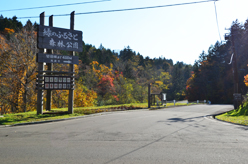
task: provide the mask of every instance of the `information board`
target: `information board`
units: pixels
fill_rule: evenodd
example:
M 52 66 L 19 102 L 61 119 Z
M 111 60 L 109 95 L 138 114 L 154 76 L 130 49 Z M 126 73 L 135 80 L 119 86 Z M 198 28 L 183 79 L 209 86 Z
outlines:
M 68 90 L 73 89 L 71 78 L 70 76 L 45 76 L 44 79 L 44 89 L 47 90 Z
M 78 56 L 72 56 L 62 55 L 52 54 L 48 54 L 38 53 L 37 56 L 37 62 L 53 63 L 68 64 L 79 64 L 79 60 Z
M 234 96 L 234 100 L 241 101 L 242 99 L 241 93 L 234 93 L 233 96 Z
M 82 49 L 83 44 L 82 39 L 82 31 L 72 30 L 54 27 L 47 26 L 43 26 L 39 25 L 38 28 L 38 48 L 56 49 L 58 50 L 73 51 L 82 52 L 83 48 Z

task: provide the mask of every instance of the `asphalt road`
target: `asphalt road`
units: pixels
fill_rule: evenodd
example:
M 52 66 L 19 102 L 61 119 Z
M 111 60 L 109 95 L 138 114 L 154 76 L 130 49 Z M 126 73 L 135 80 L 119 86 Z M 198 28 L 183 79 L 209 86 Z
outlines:
M 130 164 L 168 164 L 173 163 L 177 164 L 188 163 L 197 164 L 212 163 L 210 164 L 229 163 L 233 164 L 248 163 L 248 127 L 230 124 L 211 119 L 205 116 L 224 111 L 230 110 L 234 107 L 227 105 L 196 105 L 194 106 L 177 107 L 151 111 L 147 110 L 141 110 L 107 113 L 102 115 L 92 116 L 84 118 L 59 122 L 42 124 L 0 128 L 0 164 L 67 164 L 117 164 L 121 163 Z

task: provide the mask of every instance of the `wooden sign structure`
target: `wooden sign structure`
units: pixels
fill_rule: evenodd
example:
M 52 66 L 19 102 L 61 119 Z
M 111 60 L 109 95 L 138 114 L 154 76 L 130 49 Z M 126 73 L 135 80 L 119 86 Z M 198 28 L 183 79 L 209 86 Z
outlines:
M 156 100 L 155 96 L 158 96 L 161 100 L 162 103 L 162 93 L 151 93 L 150 96 L 150 104 L 151 106 L 155 106 L 156 104 Z
M 70 29 L 65 29 L 61 28 L 53 27 L 53 15 L 49 17 L 49 26 L 45 26 L 45 14 L 44 12 L 40 14 L 40 24 L 38 28 L 37 46 L 39 49 L 39 53 L 37 53 L 38 70 L 37 81 L 38 85 L 37 86 L 38 91 L 37 96 L 37 114 L 43 114 L 43 98 L 44 90 L 48 91 L 47 92 L 46 110 L 51 111 L 51 106 L 52 90 L 69 90 L 68 105 L 68 113 L 72 115 L 73 111 L 74 98 L 73 96 L 74 92 L 75 80 L 74 64 L 78 64 L 78 58 L 79 57 L 75 56 L 75 51 L 80 52 L 83 50 L 82 43 L 82 31 L 78 31 L 74 30 L 74 22 L 75 12 L 73 11 L 70 16 Z M 65 64 L 69 64 L 69 72 L 53 71 L 53 63 Z M 63 55 L 53 54 L 53 49 L 69 51 L 69 55 Z M 47 71 L 44 70 L 44 63 L 47 63 Z M 46 48 L 46 53 L 44 52 Z
M 161 93 L 163 92 L 159 93 L 151 93 L 151 84 L 148 84 L 148 108 L 151 108 L 151 106 L 155 106 L 156 104 L 155 100 L 155 96 L 158 96 L 161 100 L 161 105 L 166 104 L 167 102 L 166 97 L 166 93 Z

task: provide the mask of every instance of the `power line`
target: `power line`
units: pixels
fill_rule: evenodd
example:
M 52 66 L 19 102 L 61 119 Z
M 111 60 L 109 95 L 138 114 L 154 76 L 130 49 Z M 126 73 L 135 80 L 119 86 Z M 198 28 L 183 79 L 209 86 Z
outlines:
M 23 10 L 37 9 L 44 8 L 59 7 L 73 5 L 78 5 L 82 4 L 95 3 L 108 1 L 112 1 L 110 0 L 99 0 L 97 1 L 91 1 L 85 2 L 73 3 L 67 4 L 55 5 L 47 6 L 33 7 L 27 8 L 13 9 L 4 10 L 0 10 L 0 12 L 15 11 L 20 10 L 18 11 Z
M 215 11 L 216 21 L 219 35 L 220 39 L 221 42 L 221 37 L 219 27 L 218 18 L 217 14 L 217 10 L 215 2 L 214 1 Z
M 75 15 L 83 15 L 90 14 L 107 13 L 114 12 L 129 11 L 136 10 L 151 9 L 160 8 L 169 7 L 178 6 L 194 4 L 203 3 L 208 2 L 217 1 L 219 0 L 207 0 L 203 1 L 194 2 L 184 3 L 175 4 L 165 5 L 155 6 L 145 7 L 135 8 L 121 9 L 113 10 L 97 11 L 89 12 L 79 13 L 75 13 Z M 28 17 L 18 17 L 18 19 L 24 19 L 35 18 L 39 18 L 39 16 L 30 16 Z M 57 15 L 52 15 L 55 16 L 68 16 L 71 14 L 59 14 Z

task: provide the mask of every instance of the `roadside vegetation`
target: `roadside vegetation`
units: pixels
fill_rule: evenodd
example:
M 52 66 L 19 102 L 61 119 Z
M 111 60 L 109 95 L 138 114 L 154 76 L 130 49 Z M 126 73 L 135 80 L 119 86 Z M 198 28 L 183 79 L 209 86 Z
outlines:
M 131 110 L 146 109 L 147 107 L 147 103 L 137 103 L 135 104 L 134 104 L 112 105 L 96 107 L 84 107 L 74 108 L 74 114 L 69 114 L 65 112 L 69 109 L 65 108 L 55 108 L 48 112 L 46 112 L 42 115 L 37 115 L 36 111 L 32 111 L 19 113 L 12 113 L 3 115 L 3 117 L 0 117 L 0 125 L 12 125 L 22 123 L 36 122 L 43 121 L 60 119 L 64 119 L 68 118 L 81 116 L 98 113 L 105 112 L 119 111 L 126 110 Z M 178 106 L 187 105 L 191 105 L 192 103 L 189 104 L 185 103 L 176 103 L 175 105 Z M 166 107 L 173 106 L 174 107 L 174 103 L 167 103 Z M 149 109 L 153 110 L 158 108 L 157 106 L 153 106 Z M 164 108 L 164 106 L 159 106 L 159 108 Z
M 248 102 L 245 102 L 243 105 L 243 107 L 240 106 L 239 109 L 234 110 L 223 114 L 215 117 L 218 119 L 224 121 L 238 124 L 245 125 L 247 126 L 248 124 Z
M 238 124 L 244 125 L 248 126 L 248 99 L 248 95 L 246 95 L 246 98 L 242 106 L 241 106 L 237 109 L 223 114 L 221 115 L 216 116 L 217 119 L 224 121 L 233 123 Z M 247 75 L 245 76 L 244 77 L 244 83 L 248 88 L 248 75 Z
M 96 113 L 112 111 L 121 110 L 130 110 L 146 108 L 148 104 L 141 103 L 139 104 L 133 104 L 113 105 L 97 107 L 88 107 L 74 108 L 74 112 L 73 114 L 69 114 L 65 111 L 69 110 L 66 108 L 55 108 L 48 112 L 46 110 L 43 115 L 37 115 L 37 112 L 35 111 L 24 112 L 16 113 L 4 114 L 3 117 L 0 117 L 0 125 L 12 125 L 20 123 L 36 122 L 41 121 L 52 120 L 69 118 L 92 114 Z

